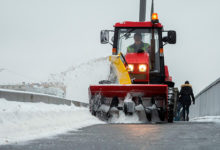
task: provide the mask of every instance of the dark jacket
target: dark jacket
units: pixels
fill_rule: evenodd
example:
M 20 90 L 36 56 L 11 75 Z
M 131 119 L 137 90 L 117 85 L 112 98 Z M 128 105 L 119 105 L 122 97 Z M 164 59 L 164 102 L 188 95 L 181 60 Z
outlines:
M 181 86 L 180 94 L 180 98 L 179 99 L 182 104 L 187 105 L 191 105 L 191 102 L 192 100 L 194 104 L 195 102 L 195 100 L 192 88 L 193 87 L 189 84 L 185 84 Z

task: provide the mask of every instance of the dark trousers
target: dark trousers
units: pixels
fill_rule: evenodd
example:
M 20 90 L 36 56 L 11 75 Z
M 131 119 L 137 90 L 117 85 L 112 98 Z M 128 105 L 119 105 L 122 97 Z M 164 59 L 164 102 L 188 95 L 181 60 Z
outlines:
M 183 118 L 184 122 L 186 119 L 188 122 L 189 116 L 188 118 L 189 114 L 189 109 L 190 105 L 183 104 Z M 187 116 L 186 117 L 185 119 L 185 112 Z

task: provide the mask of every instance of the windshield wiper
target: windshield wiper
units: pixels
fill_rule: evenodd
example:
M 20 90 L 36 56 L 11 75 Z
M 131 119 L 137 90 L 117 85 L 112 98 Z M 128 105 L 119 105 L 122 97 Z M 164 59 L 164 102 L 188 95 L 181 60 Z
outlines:
M 131 32 L 135 30 L 136 29 L 132 29 L 128 30 L 125 34 L 120 37 L 121 38 L 125 37 L 125 39 L 128 39 L 130 35 Z

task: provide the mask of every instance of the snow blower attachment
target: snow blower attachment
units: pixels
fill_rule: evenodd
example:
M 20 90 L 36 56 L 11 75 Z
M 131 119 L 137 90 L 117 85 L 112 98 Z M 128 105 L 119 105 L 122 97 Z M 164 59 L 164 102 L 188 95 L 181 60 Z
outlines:
M 100 81 L 98 85 L 90 85 L 89 92 L 90 112 L 94 115 L 103 120 L 110 120 L 114 117 L 120 117 L 121 112 L 128 116 L 137 115 L 140 121 L 143 122 L 154 121 L 152 122 L 164 121 L 173 122 L 174 112 L 174 103 L 177 97 L 174 88 L 174 83 L 169 75 L 168 67 L 164 65 L 164 57 L 163 48 L 165 44 L 176 44 L 176 31 L 164 31 L 162 24 L 159 24 L 158 15 L 152 11 L 152 15 L 151 21 L 146 22 L 142 21 L 138 22 L 130 22 L 116 23 L 115 25 L 112 54 L 109 58 L 110 63 L 111 61 L 109 79 Z M 101 43 L 104 44 L 109 43 L 109 34 L 110 30 L 103 30 L 101 33 Z M 152 9 L 153 11 L 153 1 L 152 3 Z M 162 36 L 166 33 L 166 36 Z

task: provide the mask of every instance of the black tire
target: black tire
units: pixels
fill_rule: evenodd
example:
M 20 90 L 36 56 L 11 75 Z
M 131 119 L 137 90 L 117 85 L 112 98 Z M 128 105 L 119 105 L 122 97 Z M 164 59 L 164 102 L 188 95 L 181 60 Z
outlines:
M 146 113 L 146 116 L 149 122 L 151 122 L 152 118 L 152 117 L 151 113 Z
M 168 121 L 169 123 L 173 123 L 174 113 L 172 108 L 171 107 L 169 111 L 168 109 Z
M 159 117 L 161 121 L 164 121 L 165 119 L 165 113 L 163 109 L 161 107 L 161 110 L 158 110 Z

